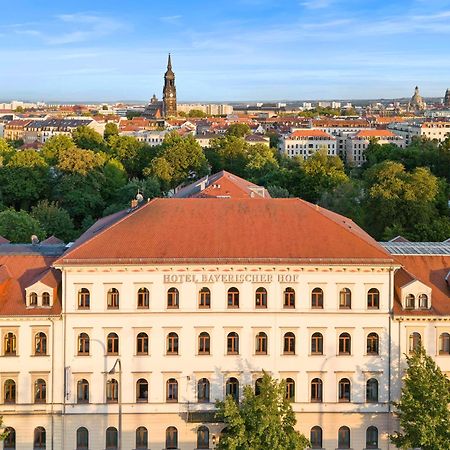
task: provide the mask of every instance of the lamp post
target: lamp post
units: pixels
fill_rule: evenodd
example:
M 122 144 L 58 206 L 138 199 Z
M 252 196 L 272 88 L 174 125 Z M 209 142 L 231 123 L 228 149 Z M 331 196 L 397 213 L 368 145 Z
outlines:
M 117 358 L 112 368 L 109 372 L 110 376 L 111 375 L 116 373 L 116 366 L 118 366 L 118 376 L 119 380 L 118 381 L 119 385 L 118 398 L 118 409 L 119 407 L 118 416 L 118 450 L 122 450 L 122 384 L 121 380 L 122 372 L 121 362 L 120 358 Z

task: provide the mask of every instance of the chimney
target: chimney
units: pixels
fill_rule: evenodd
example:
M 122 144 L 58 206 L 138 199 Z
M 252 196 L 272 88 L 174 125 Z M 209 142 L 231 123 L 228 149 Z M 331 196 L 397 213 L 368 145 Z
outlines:
M 31 237 L 31 241 L 32 245 L 36 245 L 39 244 L 39 239 L 36 235 L 32 235 Z

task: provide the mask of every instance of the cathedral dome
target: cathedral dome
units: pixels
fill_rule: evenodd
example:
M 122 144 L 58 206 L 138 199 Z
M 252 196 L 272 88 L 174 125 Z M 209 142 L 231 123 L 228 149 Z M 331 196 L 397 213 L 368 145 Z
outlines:
M 421 110 L 425 109 L 425 103 L 422 97 L 419 92 L 419 87 L 417 86 L 416 85 L 414 94 L 411 99 L 409 103 L 409 109 L 414 110 Z

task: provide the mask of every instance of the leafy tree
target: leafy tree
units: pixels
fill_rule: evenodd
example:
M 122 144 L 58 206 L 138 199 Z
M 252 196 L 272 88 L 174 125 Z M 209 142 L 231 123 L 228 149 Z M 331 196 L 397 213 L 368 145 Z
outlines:
M 129 120 L 131 120 L 135 117 L 141 117 L 143 112 L 135 111 L 128 110 L 126 114 L 126 118 Z
M 75 129 L 72 133 L 72 137 L 76 145 L 80 148 L 88 150 L 99 151 L 103 151 L 105 147 L 105 142 L 102 135 L 97 132 L 93 129 L 88 126 L 80 126 Z
M 31 237 L 32 235 L 36 235 L 40 239 L 46 236 L 39 222 L 28 214 L 25 210 L 17 211 L 9 209 L 4 211 L 0 212 L 0 235 L 11 241 L 13 243 L 30 243 Z
M 218 156 L 219 160 L 219 165 L 218 170 L 223 169 L 242 177 L 246 177 L 247 153 L 247 149 L 248 145 L 243 138 L 231 135 L 226 135 L 228 136 L 210 140 L 210 148 L 209 152 Z
M 249 134 L 250 134 L 251 130 L 249 126 L 249 125 L 241 123 L 234 123 L 230 125 L 226 131 L 226 135 L 231 136 L 240 137 L 244 137 Z
M 75 147 L 75 143 L 71 137 L 67 135 L 57 135 L 52 137 L 47 141 L 44 144 L 41 150 L 41 155 L 50 165 L 54 165 L 58 160 L 62 151 L 70 150 Z
M 271 185 L 267 186 L 267 188 L 271 197 L 274 198 L 287 198 L 291 197 L 289 191 L 285 188 L 275 185 Z
M 3 165 L 8 163 L 8 162 L 11 158 L 16 152 L 14 148 L 12 148 L 6 140 L 2 138 L 0 138 L 0 167 Z
M 86 150 L 75 147 L 69 149 L 60 151 L 56 166 L 59 171 L 69 173 L 76 173 L 85 176 L 90 172 L 96 169 L 100 169 L 104 165 L 106 158 L 104 154 L 100 153 L 95 153 L 90 150 Z
M 286 386 L 284 381 L 279 382 L 265 373 L 259 386 L 260 391 L 257 396 L 251 386 L 244 386 L 244 398 L 239 405 L 230 395 L 222 402 L 217 403 L 218 410 L 217 417 L 219 421 L 224 422 L 226 426 L 218 445 L 218 450 L 263 450 L 267 449 L 278 450 L 301 450 L 308 447 L 309 443 L 305 436 L 294 429 L 296 422 L 295 416 L 290 403 L 286 398 Z
M 3 418 L 4 417 L 0 416 L 0 442 L 5 440 L 8 435 L 8 432 L 5 430 L 1 431 L 3 428 Z
M 270 148 L 266 145 L 257 143 L 259 144 L 247 144 L 246 149 L 246 160 L 247 158 L 246 169 L 248 176 L 254 176 L 258 174 L 266 171 L 279 165 L 275 157 L 274 149 Z
M 193 118 L 202 118 L 206 117 L 206 113 L 201 110 L 197 109 L 193 109 L 189 111 L 188 116 L 188 117 Z
M 401 431 L 390 436 L 390 440 L 398 448 L 420 448 L 424 450 L 450 450 L 450 412 L 449 408 L 450 398 L 450 380 L 442 372 L 431 357 L 427 355 L 423 347 L 418 347 L 411 356 L 407 356 L 407 369 L 404 377 L 400 401 L 393 403 L 397 409 L 396 414 L 400 420 Z
M 54 235 L 65 242 L 68 242 L 75 238 L 73 222 L 67 211 L 60 207 L 54 202 L 50 202 L 47 200 L 43 200 L 31 209 L 31 216 L 39 222 L 47 237 Z
M 112 122 L 108 122 L 105 126 L 104 134 L 104 138 L 106 141 L 112 136 L 116 136 L 120 133 L 116 124 Z

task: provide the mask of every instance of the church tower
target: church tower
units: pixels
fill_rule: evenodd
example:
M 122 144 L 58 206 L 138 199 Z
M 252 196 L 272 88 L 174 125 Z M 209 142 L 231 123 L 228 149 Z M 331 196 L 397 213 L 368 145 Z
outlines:
M 444 105 L 445 107 L 450 108 L 450 89 L 447 89 L 445 94 L 444 101 Z
M 176 88 L 175 85 L 175 75 L 172 69 L 171 57 L 170 52 L 168 58 L 167 70 L 164 76 L 163 99 L 163 113 L 165 117 L 171 116 L 175 116 L 177 112 Z

